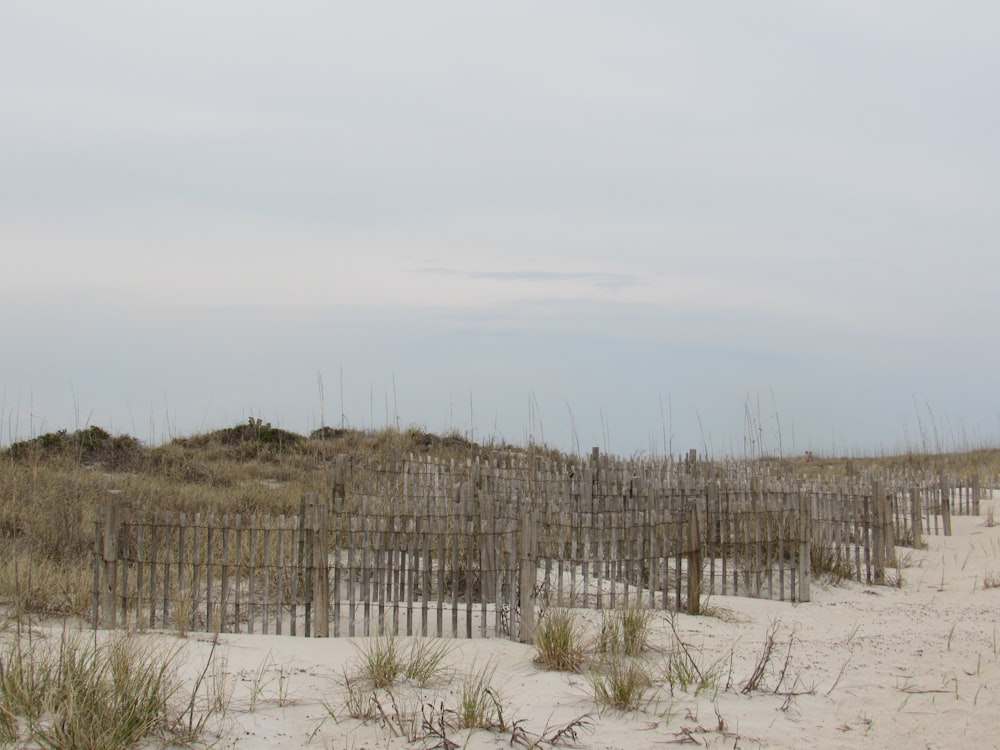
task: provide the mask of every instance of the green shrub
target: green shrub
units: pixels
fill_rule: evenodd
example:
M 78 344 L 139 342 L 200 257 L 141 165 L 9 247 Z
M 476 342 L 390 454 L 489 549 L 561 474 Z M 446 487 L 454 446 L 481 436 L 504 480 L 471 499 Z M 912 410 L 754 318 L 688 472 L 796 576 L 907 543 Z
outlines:
M 56 457 L 69 457 L 80 463 L 87 464 L 99 464 L 111 470 L 132 468 L 141 463 L 144 456 L 144 450 L 140 441 L 129 435 L 112 436 L 108 431 L 96 426 L 91 426 L 71 433 L 65 429 L 52 433 L 45 433 L 32 439 L 13 443 L 6 452 L 13 460 L 41 460 Z

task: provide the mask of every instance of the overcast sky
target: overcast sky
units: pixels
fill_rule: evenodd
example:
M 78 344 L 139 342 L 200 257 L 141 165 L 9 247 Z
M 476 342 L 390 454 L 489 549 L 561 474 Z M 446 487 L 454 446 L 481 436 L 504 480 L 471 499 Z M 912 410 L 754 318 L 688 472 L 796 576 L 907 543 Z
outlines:
M 1 440 L 92 424 L 154 442 L 258 418 L 300 433 L 327 425 L 421 427 L 587 451 L 593 445 L 626 455 L 698 448 L 719 456 L 766 450 L 856 453 L 1000 442 L 1000 94 L 1000 5 L 992 2 L 589 2 L 60 2 L 5 0 L 0 7 L 0 404 Z

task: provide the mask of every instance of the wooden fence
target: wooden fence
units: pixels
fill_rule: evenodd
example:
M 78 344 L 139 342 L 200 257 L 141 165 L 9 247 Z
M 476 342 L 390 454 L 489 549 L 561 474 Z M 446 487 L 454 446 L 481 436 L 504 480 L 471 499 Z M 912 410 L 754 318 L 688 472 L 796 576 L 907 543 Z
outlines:
M 283 634 L 324 635 L 328 632 L 329 569 L 328 558 L 329 521 L 328 504 L 317 502 L 317 495 L 303 495 L 299 517 L 240 516 L 145 512 L 129 509 L 118 493 L 111 492 L 95 523 L 93 618 L 95 625 L 110 627 Z
M 540 460 L 455 463 L 412 459 L 386 467 L 338 458 L 330 492 L 303 496 L 298 517 L 191 515 L 134 510 L 113 492 L 95 522 L 93 619 L 96 626 L 326 636 L 363 636 L 385 633 L 457 637 L 506 637 L 530 642 L 537 617 L 549 607 L 615 608 L 635 604 L 698 613 L 702 594 L 749 596 L 808 602 L 812 575 L 826 570 L 867 583 L 883 583 L 898 544 L 920 545 L 925 533 L 950 533 L 951 512 L 979 513 L 979 480 L 859 478 L 836 485 L 804 484 L 763 476 L 734 479 L 718 471 L 694 471 L 690 464 L 609 461 L 595 454 L 590 461 L 560 465 Z

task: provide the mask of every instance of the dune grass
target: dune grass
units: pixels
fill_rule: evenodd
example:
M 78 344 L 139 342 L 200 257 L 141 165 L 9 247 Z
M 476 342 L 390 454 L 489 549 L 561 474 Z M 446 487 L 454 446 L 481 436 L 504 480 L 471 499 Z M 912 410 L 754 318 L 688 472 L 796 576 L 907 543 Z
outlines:
M 564 609 L 554 609 L 545 612 L 534 633 L 537 652 L 536 660 L 549 670 L 555 671 L 576 672 L 580 671 L 586 658 L 587 650 L 583 631 L 572 612 Z
M 591 671 L 589 677 L 596 704 L 624 711 L 630 711 L 639 709 L 648 693 L 653 686 L 653 681 L 648 668 L 643 661 L 618 653 L 610 655 L 599 667 Z
M 596 650 L 602 653 L 615 654 L 619 653 L 629 656 L 638 656 L 649 648 L 649 634 L 652 612 L 638 603 L 631 605 L 608 611 L 602 612 L 602 622 Z
M 420 686 L 428 685 L 448 672 L 444 661 L 453 649 L 453 644 L 441 639 L 410 639 L 408 647 L 394 635 L 373 636 L 357 646 L 359 652 L 354 671 L 353 681 L 363 680 L 367 687 L 377 690 L 389 687 L 402 677 Z
M 0 647 L 0 743 L 37 745 L 55 750 L 123 750 L 152 739 L 185 744 L 199 740 L 210 715 L 226 709 L 200 701 L 200 682 L 188 693 L 177 673 L 180 648 L 162 648 L 131 634 L 120 634 L 102 642 L 65 631 L 60 638 L 41 638 L 26 627 Z

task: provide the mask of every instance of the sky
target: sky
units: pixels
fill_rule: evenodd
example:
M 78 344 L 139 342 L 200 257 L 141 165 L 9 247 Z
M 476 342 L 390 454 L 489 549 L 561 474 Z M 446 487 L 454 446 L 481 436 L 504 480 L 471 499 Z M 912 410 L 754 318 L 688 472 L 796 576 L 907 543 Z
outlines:
M 303 434 L 323 425 L 456 431 L 478 440 L 533 441 L 587 453 L 593 445 L 618 455 L 800 453 L 862 454 L 1000 444 L 1000 138 L 998 3 L 924 1 L 574 2 L 143 2 L 4 0 L 0 19 L 0 444 L 50 431 L 96 425 L 152 444 L 257 418 Z

